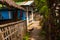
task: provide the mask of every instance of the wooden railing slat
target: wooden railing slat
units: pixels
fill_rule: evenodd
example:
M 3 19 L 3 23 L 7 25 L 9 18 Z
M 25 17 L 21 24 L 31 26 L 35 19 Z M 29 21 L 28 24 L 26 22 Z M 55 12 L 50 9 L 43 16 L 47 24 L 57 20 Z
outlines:
M 8 24 L 0 25 L 0 35 L 2 38 L 0 38 L 1 40 L 15 40 L 16 39 L 17 40 L 19 36 L 19 39 L 21 39 L 22 38 L 23 39 L 23 36 L 25 34 L 24 31 L 26 31 L 25 29 L 26 29 L 26 21 L 17 21 L 18 22 L 8 23 Z M 18 35 L 20 35 L 18 36 Z M 22 37 L 20 38 L 20 37 Z

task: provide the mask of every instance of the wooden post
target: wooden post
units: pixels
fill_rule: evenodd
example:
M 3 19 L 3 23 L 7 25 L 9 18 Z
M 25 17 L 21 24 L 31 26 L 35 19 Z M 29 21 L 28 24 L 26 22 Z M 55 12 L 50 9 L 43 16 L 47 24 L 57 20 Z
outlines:
M 33 21 L 33 7 L 32 9 L 32 23 Z
M 27 20 L 27 27 L 29 23 L 28 22 L 28 6 L 27 9 L 27 14 L 26 12 Z
M 2 32 L 0 28 L 0 40 L 4 40 L 4 37 Z

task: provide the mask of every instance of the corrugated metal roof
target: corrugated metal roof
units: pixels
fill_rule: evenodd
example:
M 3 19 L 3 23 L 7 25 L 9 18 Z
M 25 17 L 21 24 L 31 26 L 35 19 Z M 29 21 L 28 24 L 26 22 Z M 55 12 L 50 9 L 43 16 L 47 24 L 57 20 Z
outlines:
M 29 5 L 27 6 L 31 5 L 34 1 L 27 1 L 23 2 L 19 2 L 15 4 L 22 5 Z
M 25 5 L 30 5 L 35 1 L 29 1 L 24 4 Z
M 9 5 L 17 8 L 25 10 L 24 9 L 24 8 L 19 5 L 18 5 L 12 0 L 5 0 Z

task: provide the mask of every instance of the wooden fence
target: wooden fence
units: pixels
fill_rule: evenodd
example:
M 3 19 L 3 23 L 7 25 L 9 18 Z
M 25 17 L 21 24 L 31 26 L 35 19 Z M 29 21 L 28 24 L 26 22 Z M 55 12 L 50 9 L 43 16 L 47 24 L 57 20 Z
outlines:
M 0 40 L 23 40 L 23 36 L 25 35 L 26 31 L 26 21 L 16 21 L 18 22 L 7 23 L 9 24 L 0 25 Z

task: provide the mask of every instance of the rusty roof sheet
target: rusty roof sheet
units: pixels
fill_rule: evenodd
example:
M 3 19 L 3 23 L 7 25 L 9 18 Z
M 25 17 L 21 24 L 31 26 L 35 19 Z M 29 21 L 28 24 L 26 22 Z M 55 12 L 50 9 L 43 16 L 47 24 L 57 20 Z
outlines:
M 5 2 L 10 6 L 12 6 L 19 9 L 26 10 L 24 8 L 19 5 L 18 5 L 12 0 L 0 0 L 1 2 Z
M 2 3 L 3 1 L 4 0 L 0 0 Z
M 6 2 L 11 6 L 21 9 L 25 10 L 24 9 L 24 8 L 19 5 L 18 5 L 12 0 L 5 0 L 5 2 Z

